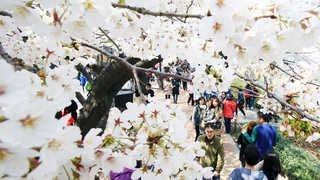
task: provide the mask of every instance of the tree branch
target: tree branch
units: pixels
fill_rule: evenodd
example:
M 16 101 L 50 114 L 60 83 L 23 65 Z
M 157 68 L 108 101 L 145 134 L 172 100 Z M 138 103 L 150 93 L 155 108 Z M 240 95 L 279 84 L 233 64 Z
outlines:
M 87 47 L 91 49 L 95 50 L 110 58 L 118 61 L 122 63 L 128 69 L 132 71 L 132 69 L 135 69 L 140 72 L 144 72 L 153 73 L 160 76 L 161 77 L 171 77 L 187 81 L 192 81 L 192 79 L 190 79 L 187 77 L 185 77 L 168 73 L 165 73 L 151 69 L 146 69 L 142 67 L 138 67 L 127 62 L 127 58 L 121 58 L 117 56 L 111 54 L 101 49 L 94 46 L 90 45 L 86 43 L 81 43 L 82 46 Z
M 12 18 L 13 17 L 12 14 L 6 11 L 2 11 L 4 10 L 0 11 L 0 16 L 7 16 Z
M 271 96 L 269 94 L 269 84 L 268 84 L 266 76 L 264 76 L 264 80 L 266 87 L 266 89 L 267 97 Z
M 274 99 L 282 105 L 289 108 L 291 110 L 296 112 L 303 117 L 312 121 L 319 122 L 320 122 L 320 120 L 315 117 L 314 117 L 306 112 L 302 109 L 298 107 L 292 105 L 283 100 L 275 94 L 274 94 L 271 92 L 269 92 L 269 98 L 273 98 Z M 235 73 L 236 76 L 248 82 L 258 88 L 266 92 L 267 92 L 267 89 L 261 85 L 254 82 L 252 79 L 246 78 L 243 76 L 237 73 Z
M 274 15 L 262 15 L 264 16 L 259 16 L 254 18 L 255 22 L 256 21 L 260 19 L 268 18 L 273 19 L 277 19 L 278 17 Z
M 11 57 L 4 49 L 1 42 L 0 43 L 0 57 L 2 57 L 6 62 L 10 64 L 14 67 L 15 71 L 21 71 L 23 69 L 33 73 L 37 73 L 41 71 L 40 70 L 35 64 L 34 66 L 26 65 L 24 61 L 22 59 L 16 58 Z
M 288 64 L 285 63 L 295 75 L 293 75 L 289 73 L 280 67 L 275 64 L 276 63 L 271 63 L 270 65 L 278 69 L 282 72 L 293 78 L 297 80 L 301 80 L 304 78 L 296 72 L 295 72 L 293 67 Z M 304 83 L 307 84 L 313 85 L 319 87 L 320 87 L 320 84 L 315 83 L 311 81 Z
M 133 71 L 133 75 L 138 89 L 139 95 L 140 93 L 140 97 L 142 101 L 143 102 L 147 102 L 144 100 L 146 100 L 142 90 L 139 78 L 137 72 L 137 71 L 135 68 L 131 71 Z
M 122 50 L 116 42 L 115 44 L 115 41 L 103 30 L 100 26 L 99 29 L 104 35 L 105 36 L 113 43 L 119 52 L 123 51 Z
M 114 8 L 118 8 L 127 9 L 134 11 L 141 14 L 146 15 L 157 16 L 155 17 L 161 16 L 171 18 L 171 17 L 186 18 L 195 18 L 200 19 L 204 17 L 203 15 L 187 14 L 179 14 L 164 12 L 154 12 L 146 9 L 142 7 L 136 7 L 127 5 L 123 5 L 114 3 L 112 3 L 112 5 Z
M 318 84 L 314 82 L 310 82 L 312 81 L 305 83 L 307 84 L 313 85 L 319 87 L 320 87 L 320 84 Z
M 187 8 L 186 13 L 187 15 L 194 2 L 194 0 L 192 0 L 189 6 Z M 187 16 L 184 20 L 184 22 L 185 24 L 187 20 Z
M 76 91 L 78 92 L 75 93 L 76 97 L 81 104 L 84 105 L 84 104 L 86 100 L 85 99 L 80 92 Z
M 282 72 L 293 78 L 297 80 L 301 80 L 303 78 L 299 77 L 298 77 L 289 73 L 285 70 L 280 67 L 274 63 L 270 63 L 271 69 L 272 67 L 276 68 Z

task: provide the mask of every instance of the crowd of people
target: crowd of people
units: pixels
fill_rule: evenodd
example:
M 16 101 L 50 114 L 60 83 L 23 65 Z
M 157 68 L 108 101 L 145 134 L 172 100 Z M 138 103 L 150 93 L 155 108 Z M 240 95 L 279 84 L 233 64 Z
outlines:
M 214 177 L 211 179 L 219 179 L 220 173 L 224 165 L 224 154 L 222 138 L 221 137 L 223 133 L 230 134 L 232 131 L 231 125 L 232 121 L 236 121 L 238 114 L 238 109 L 245 115 L 244 109 L 246 105 L 245 103 L 245 96 L 242 90 L 239 90 L 237 98 L 234 98 L 231 91 L 221 93 L 220 97 L 217 93 L 201 93 L 195 96 L 189 90 L 189 98 L 187 103 L 194 106 L 193 114 L 192 118 L 196 134 L 195 141 L 198 141 L 201 145 L 205 152 L 205 156 L 200 158 L 200 162 L 203 167 L 212 167 L 214 170 Z M 257 121 L 250 121 L 239 137 L 237 142 L 240 149 L 239 160 L 241 161 L 242 167 L 237 168 L 230 174 L 229 179 L 235 180 L 242 179 L 276 179 L 281 170 L 280 162 L 273 149 L 276 143 L 276 130 L 269 123 L 272 117 L 271 113 L 259 110 L 257 114 Z M 249 109 L 253 109 L 252 104 L 250 104 Z
M 193 82 L 189 82 L 187 90 L 189 96 L 187 101 L 188 105 L 193 106 L 192 120 L 194 125 L 195 133 L 195 141 L 198 141 L 205 152 L 205 156 L 200 158 L 199 161 L 203 167 L 212 167 L 214 170 L 214 175 L 212 179 L 219 179 L 224 165 L 224 149 L 222 139 L 223 132 L 227 134 L 232 134 L 232 122 L 236 122 L 238 117 L 238 110 L 246 118 L 245 108 L 252 110 L 256 107 L 255 103 L 259 93 L 253 86 L 248 85 L 243 89 L 238 89 L 235 98 L 231 90 L 220 93 L 208 90 L 201 91 L 193 86 Z M 273 180 L 277 178 L 281 171 L 280 161 L 273 148 L 276 143 L 276 129 L 268 123 L 272 118 L 272 113 L 257 109 L 257 121 L 251 121 L 244 127 L 237 141 L 240 150 L 239 157 L 242 167 L 237 168 L 229 175 L 229 179 L 255 179 L 259 180 L 268 179 Z M 180 80 L 173 79 L 165 81 L 165 99 L 170 99 L 173 95 L 173 103 L 177 103 L 181 82 Z

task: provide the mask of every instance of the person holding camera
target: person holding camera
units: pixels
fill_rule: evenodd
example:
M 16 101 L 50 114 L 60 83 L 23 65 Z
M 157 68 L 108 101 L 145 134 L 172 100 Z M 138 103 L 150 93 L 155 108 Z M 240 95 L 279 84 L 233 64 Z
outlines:
M 198 141 L 205 152 L 205 156 L 201 157 L 200 158 L 200 164 L 204 167 L 212 167 L 214 172 L 213 175 L 215 175 L 211 178 L 214 180 L 219 180 L 220 178 L 220 172 L 221 172 L 224 165 L 224 148 L 220 137 L 216 135 L 218 130 L 221 128 L 221 123 L 210 122 L 206 123 L 204 128 L 205 134 L 200 136 L 199 135 Z

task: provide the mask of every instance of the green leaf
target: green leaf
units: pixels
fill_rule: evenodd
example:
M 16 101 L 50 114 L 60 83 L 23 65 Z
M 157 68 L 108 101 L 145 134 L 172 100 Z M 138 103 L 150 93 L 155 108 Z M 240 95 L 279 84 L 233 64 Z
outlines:
M 7 119 L 5 116 L 1 115 L 0 116 L 0 123 L 6 121 Z
M 125 5 L 125 0 L 119 0 L 118 3 L 118 4 L 123 5 Z

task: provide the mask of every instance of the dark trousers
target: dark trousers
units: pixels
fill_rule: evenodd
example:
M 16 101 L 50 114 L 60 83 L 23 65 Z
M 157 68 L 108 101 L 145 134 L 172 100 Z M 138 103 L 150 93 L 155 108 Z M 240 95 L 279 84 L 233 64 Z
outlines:
M 189 97 L 187 102 L 189 105 L 190 101 L 192 106 L 194 105 L 194 94 L 190 94 L 189 92 Z
M 231 122 L 232 118 L 228 118 L 224 117 L 224 121 L 225 129 L 226 133 L 230 134 L 231 132 Z
M 170 99 L 170 94 L 166 95 L 165 94 L 165 99 Z
M 214 176 L 211 178 L 203 178 L 203 180 L 220 180 L 220 176 Z
M 255 100 L 255 98 L 250 96 L 250 98 L 249 96 L 246 100 L 246 107 L 250 109 L 254 108 Z
M 196 134 L 195 141 L 197 141 L 198 136 L 199 138 L 200 132 L 200 125 L 196 125 L 195 123 L 195 128 Z
M 246 114 L 244 110 L 244 105 L 240 105 L 239 107 L 238 105 L 238 108 L 243 115 L 246 116 Z
M 187 88 L 187 82 L 183 81 L 182 80 L 183 88 L 186 92 Z
M 178 98 L 179 94 L 173 94 L 173 100 L 176 105 L 178 101 Z

